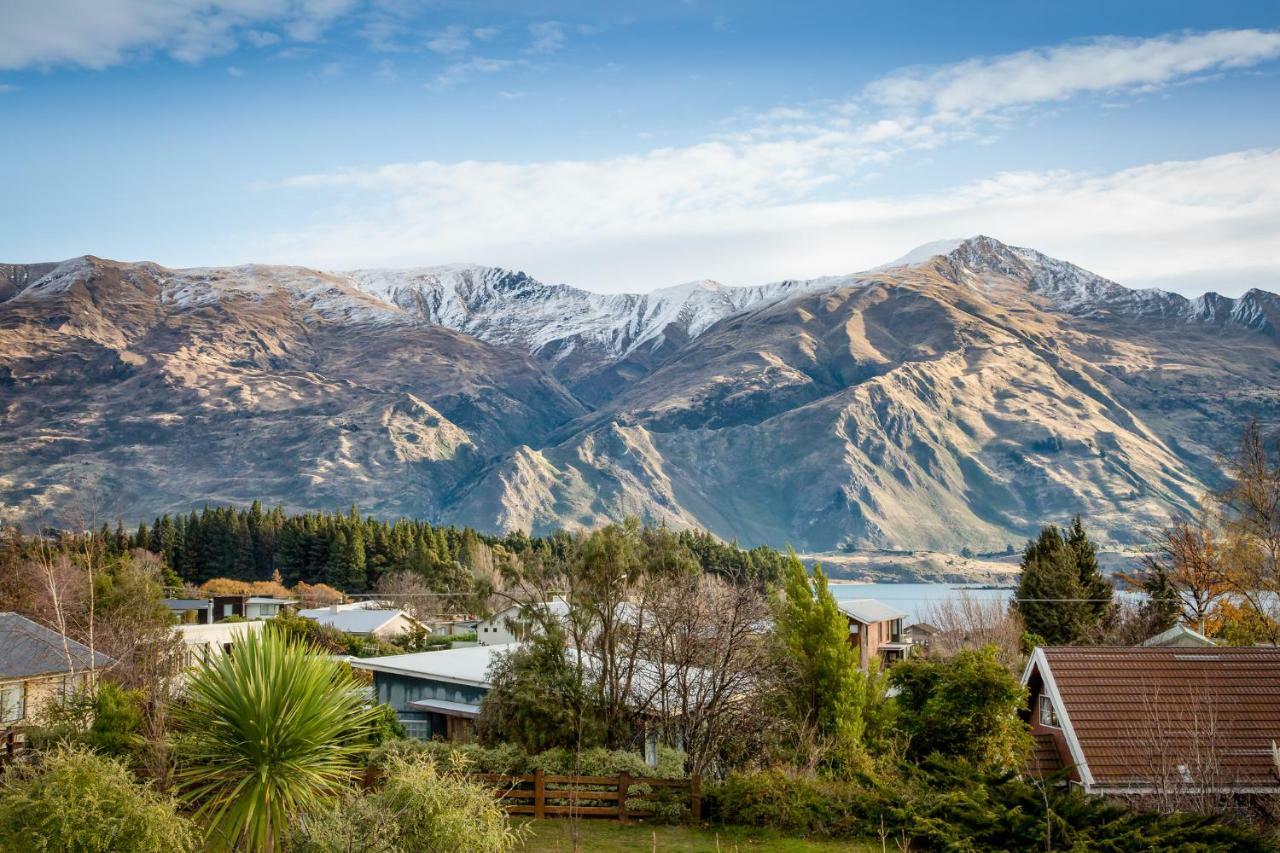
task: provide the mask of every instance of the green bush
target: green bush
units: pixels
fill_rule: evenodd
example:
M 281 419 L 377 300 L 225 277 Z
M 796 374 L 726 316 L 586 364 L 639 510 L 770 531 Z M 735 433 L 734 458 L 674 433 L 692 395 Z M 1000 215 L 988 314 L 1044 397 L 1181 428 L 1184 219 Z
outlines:
M 77 747 L 59 747 L 40 756 L 35 762 L 16 764 L 0 780 L 0 852 L 23 853 L 43 852 L 88 853 L 128 851 L 132 853 L 179 853 L 196 849 L 194 832 L 188 821 L 176 813 L 174 802 L 158 795 L 151 787 L 136 782 L 122 763 Z
M 112 682 L 102 681 L 95 692 L 80 691 L 51 704 L 43 711 L 41 724 L 28 731 L 29 744 L 38 751 L 46 751 L 61 745 L 72 744 L 89 748 L 101 754 L 128 759 L 141 744 L 142 710 L 142 696 L 140 691 L 127 690 Z
M 471 782 L 463 775 L 452 770 L 441 771 L 433 758 L 422 753 L 415 755 L 389 755 L 385 762 L 383 783 L 374 794 L 348 797 L 333 809 L 301 819 L 288 848 L 299 853 L 361 853 L 379 851 L 427 851 L 434 853 L 503 853 L 515 850 L 522 837 L 511 825 L 489 786 Z
M 719 822 L 771 828 L 791 835 L 854 839 L 877 838 L 882 831 L 891 839 L 908 839 L 912 849 L 960 851 L 1019 851 L 1044 848 L 1049 838 L 1054 849 L 1077 851 L 1261 851 L 1275 849 L 1266 839 L 1224 817 L 1180 814 L 1163 816 L 1086 795 L 1076 789 L 1044 788 L 1009 775 L 990 774 L 962 761 L 935 757 L 919 767 L 908 765 L 882 770 L 880 778 L 865 777 L 852 781 L 828 779 L 791 771 L 773 770 L 733 775 L 706 793 L 708 817 Z

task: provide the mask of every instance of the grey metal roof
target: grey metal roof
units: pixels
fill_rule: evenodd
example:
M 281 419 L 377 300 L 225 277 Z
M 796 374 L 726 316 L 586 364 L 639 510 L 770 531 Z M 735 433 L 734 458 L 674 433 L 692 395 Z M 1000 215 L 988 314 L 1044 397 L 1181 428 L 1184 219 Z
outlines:
M 861 623 L 870 624 L 891 620 L 906 618 L 908 614 L 874 599 L 863 598 L 837 601 L 839 609 L 848 616 Z
M 0 679 L 22 678 L 67 672 L 68 666 L 61 635 L 18 614 L 10 612 L 0 612 Z M 67 639 L 66 645 L 76 669 L 87 669 L 95 658 L 97 667 L 106 667 L 115 661 L 99 652 L 94 659 L 87 647 L 73 640 Z
M 207 599 L 164 599 L 165 606 L 171 610 L 193 610 L 204 609 L 212 607 L 212 602 Z

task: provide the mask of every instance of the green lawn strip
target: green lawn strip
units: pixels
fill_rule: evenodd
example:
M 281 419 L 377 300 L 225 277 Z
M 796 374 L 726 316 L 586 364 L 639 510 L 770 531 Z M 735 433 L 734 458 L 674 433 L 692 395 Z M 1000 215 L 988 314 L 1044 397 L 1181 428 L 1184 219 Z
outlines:
M 660 851 L 674 853 L 745 853 L 749 851 L 769 851 L 773 853 L 833 853 L 838 850 L 853 853 L 869 853 L 880 850 L 880 844 L 822 841 L 785 837 L 773 832 L 741 827 L 708 827 L 692 828 L 681 826 L 633 824 L 623 825 L 611 820 L 583 820 L 578 823 L 581 850 L 591 853 L 610 853 L 614 851 Z M 571 853 L 574 849 L 572 836 L 573 824 L 567 820 L 525 821 L 530 830 L 523 850 L 529 853 Z

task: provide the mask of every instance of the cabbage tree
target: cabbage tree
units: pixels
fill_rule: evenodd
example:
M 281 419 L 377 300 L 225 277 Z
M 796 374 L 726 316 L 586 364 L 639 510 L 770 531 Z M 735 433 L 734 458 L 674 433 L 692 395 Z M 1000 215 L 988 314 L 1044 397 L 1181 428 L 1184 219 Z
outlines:
M 304 644 L 292 641 L 271 628 L 236 641 L 229 655 L 219 657 L 195 671 L 187 683 L 185 701 L 177 714 L 180 727 L 186 734 L 187 748 L 178 777 L 183 793 L 207 828 L 207 842 L 212 849 L 275 850 L 297 816 L 327 809 L 352 782 L 364 751 L 368 749 L 368 729 L 377 711 L 369 706 L 367 693 L 345 667 Z

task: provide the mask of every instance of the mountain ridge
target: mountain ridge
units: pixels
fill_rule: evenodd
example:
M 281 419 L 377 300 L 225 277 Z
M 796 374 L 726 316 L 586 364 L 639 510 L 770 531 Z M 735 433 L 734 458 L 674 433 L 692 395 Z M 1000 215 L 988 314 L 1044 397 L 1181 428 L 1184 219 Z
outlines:
M 736 288 L 702 280 L 642 294 L 598 294 L 479 264 L 341 273 L 264 265 L 178 270 L 85 257 L 57 264 L 0 266 L 0 411 L 0 515 L 33 518 L 65 504 L 81 471 L 111 486 L 130 519 L 210 499 L 274 499 L 299 508 L 360 503 L 377 512 L 405 512 L 492 529 L 593 526 L 625 515 L 706 528 L 725 538 L 822 550 L 864 547 L 1000 548 L 1048 521 L 1084 511 L 1105 540 L 1132 542 L 1139 528 L 1184 511 L 1220 476 L 1213 460 L 1243 416 L 1280 420 L 1277 296 L 1255 289 L 1235 299 L 1132 290 L 1064 261 L 979 235 L 861 273 Z

